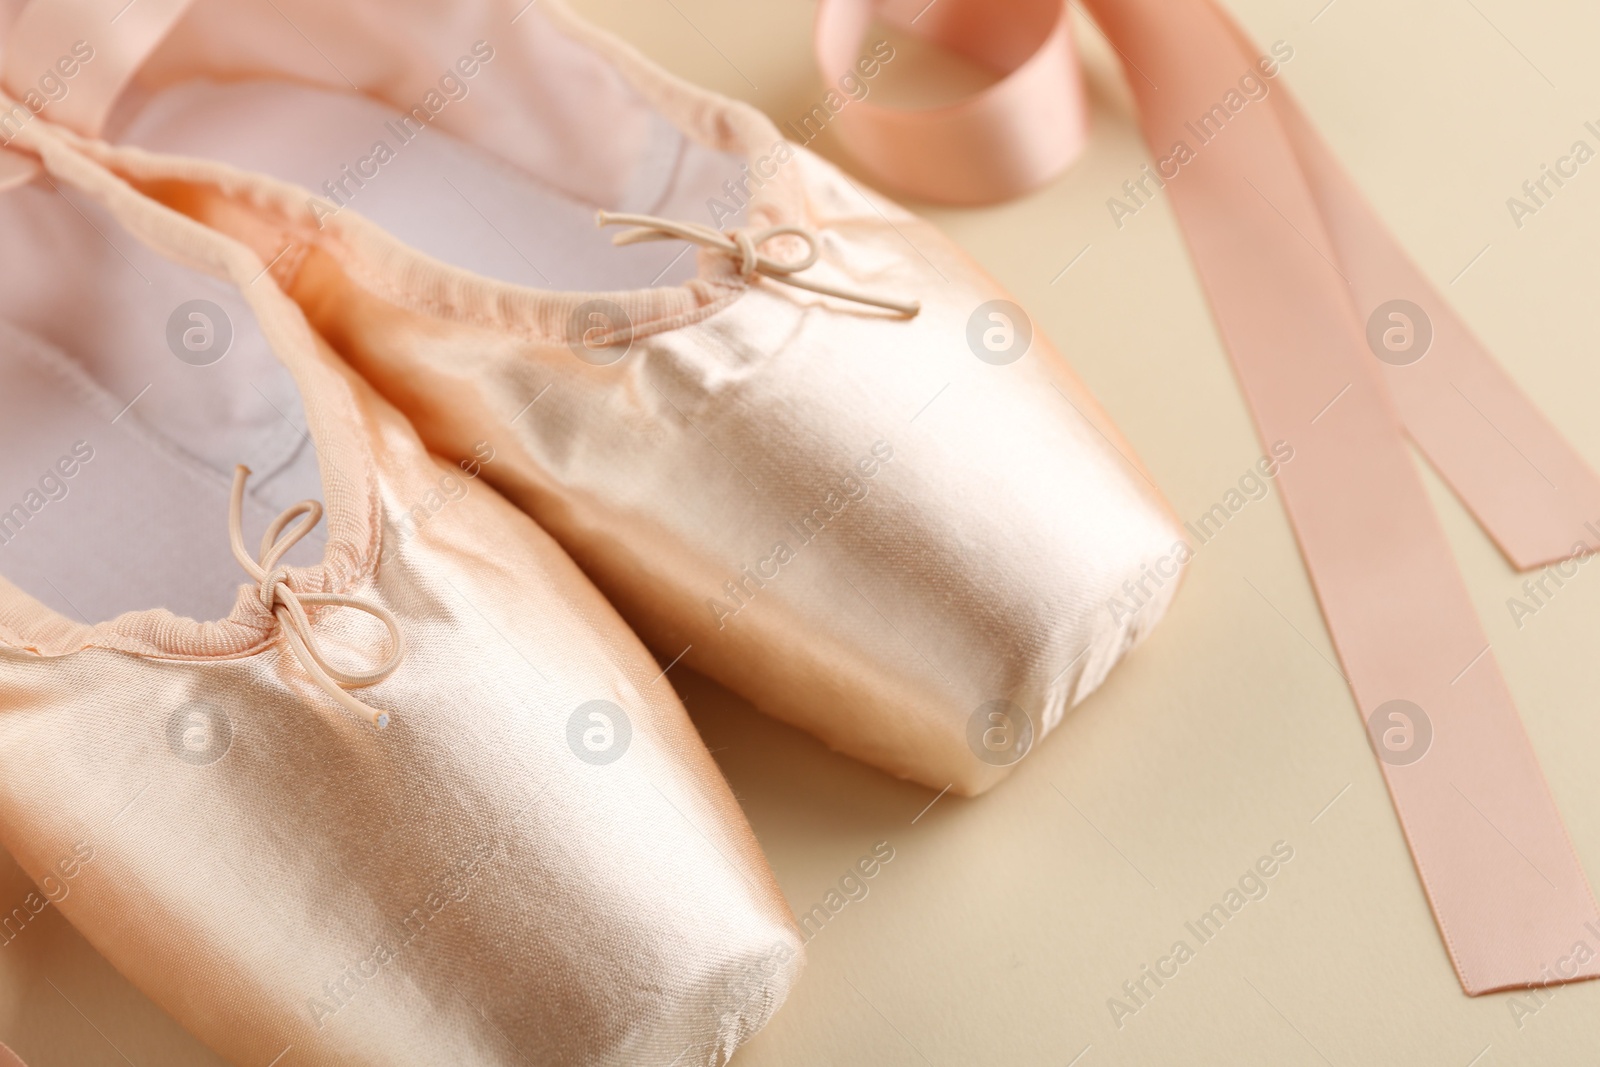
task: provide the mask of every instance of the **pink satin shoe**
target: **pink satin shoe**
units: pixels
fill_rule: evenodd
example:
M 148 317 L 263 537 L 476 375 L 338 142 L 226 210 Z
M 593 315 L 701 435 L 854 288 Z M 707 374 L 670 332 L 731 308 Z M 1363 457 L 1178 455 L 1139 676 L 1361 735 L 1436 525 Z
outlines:
M 1104 414 L 1020 308 L 933 227 L 848 181 L 751 108 L 680 82 L 553 2 L 377 5 L 287 1 L 259 9 L 199 0 L 143 65 L 105 127 L 110 141 L 225 162 L 296 182 L 293 186 L 196 160 L 176 182 L 134 149 L 82 148 L 153 196 L 248 244 L 341 356 L 414 423 L 430 450 L 459 461 L 490 436 L 499 459 L 483 476 L 560 541 L 664 663 L 691 665 L 840 751 L 934 788 L 974 794 L 997 782 L 1156 624 L 1189 552 L 1168 509 Z M 65 122 L 94 133 L 100 121 L 67 99 Z M 863 57 L 862 78 L 880 76 L 893 51 Z
M 516 453 L 511 435 L 488 425 L 466 456 L 438 459 L 399 412 L 336 357 L 249 249 L 142 196 L 37 120 L 22 137 L 44 176 L 0 194 L 0 574 L 0 839 L 55 905 L 115 967 L 218 1053 L 236 1064 L 721 1064 L 781 1003 L 802 962 L 798 934 L 742 815 L 656 663 L 557 544 L 488 484 Z M 153 186 L 182 179 L 182 163 L 145 159 L 142 175 Z

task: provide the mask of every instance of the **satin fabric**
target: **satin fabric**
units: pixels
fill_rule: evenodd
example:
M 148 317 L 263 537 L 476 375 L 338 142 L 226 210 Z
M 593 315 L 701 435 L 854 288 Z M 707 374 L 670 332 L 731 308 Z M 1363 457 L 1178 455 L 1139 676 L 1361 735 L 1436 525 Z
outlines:
M 635 334 L 627 357 L 607 367 L 574 358 L 569 320 L 585 294 L 534 294 L 431 264 L 350 215 L 313 234 L 296 190 L 277 189 L 273 223 L 207 185 L 140 185 L 209 224 L 268 248 L 307 247 L 280 282 L 351 364 L 405 410 L 437 451 L 455 456 L 488 424 L 511 427 L 491 479 L 561 541 L 662 657 L 695 665 L 844 752 L 923 783 L 975 794 L 1008 771 L 975 752 L 970 725 L 987 703 L 1006 699 L 1026 712 L 1041 738 L 1156 621 L 1178 582 L 1167 580 L 1144 610 L 1118 620 L 1109 602 L 1180 539 L 1174 523 L 1093 402 L 1041 338 L 1023 361 L 1000 369 L 978 361 L 964 343 L 969 311 L 1000 293 L 923 222 L 858 214 L 856 195 L 823 165 L 806 161 L 819 197 L 809 218 L 824 225 L 833 277 L 953 296 L 911 321 L 820 307 L 821 300 L 741 284 L 721 262 L 704 262 L 705 275 L 677 292 L 650 294 L 630 307 Z M 903 234 L 937 258 L 906 257 Z M 134 156 L 106 153 L 113 166 L 135 167 Z M 258 206 L 269 183 L 251 181 Z
M 296 593 L 343 592 L 383 605 L 398 617 L 408 648 L 399 671 L 359 694 L 393 716 L 381 733 L 337 708 L 289 653 L 253 587 L 244 587 L 229 618 L 205 624 L 151 609 L 92 626 L 66 620 L 0 580 L 0 840 L 41 887 L 72 880 L 57 906 L 103 955 L 175 1018 L 233 1063 L 720 1064 L 774 1012 L 797 974 L 803 952 L 786 907 L 728 790 L 653 660 L 553 540 L 482 482 L 430 519 L 427 502 L 458 463 L 430 454 L 412 426 L 326 346 L 249 249 L 147 199 L 72 147 L 72 135 L 39 120 L 17 139 L 58 185 L 99 202 L 139 239 L 179 262 L 235 283 L 300 387 L 324 482 L 329 539 L 322 564 L 287 572 Z M 570 737 L 570 714 L 590 700 L 612 701 L 631 724 L 630 746 L 612 763 L 583 760 Z M 200 705 L 231 726 L 222 756 L 204 765 L 179 758 L 169 736 L 174 713 Z M 317 642 L 339 663 L 362 663 L 377 636 L 361 617 L 328 609 L 313 613 Z M 142 159 L 145 180 L 159 181 L 175 164 Z M 515 449 L 497 428 L 486 428 L 480 442 Z M 225 536 L 223 516 L 194 537 Z
M 304 191 L 193 161 L 182 184 L 142 175 L 142 155 L 84 146 L 155 197 L 249 244 L 265 262 L 292 246 L 273 274 L 346 360 L 411 419 L 431 450 L 459 459 L 488 426 L 507 426 L 503 459 L 485 476 L 555 536 L 663 660 L 693 666 L 840 751 L 931 787 L 975 795 L 998 781 L 1156 624 L 1179 583 L 1175 571 L 1153 583 L 1150 568 L 1171 561 L 1182 536 L 1164 501 L 1102 410 L 1019 308 L 1006 313 L 1032 341 L 1013 363 L 985 362 L 973 337 L 994 324 L 984 307 L 1006 294 L 934 228 L 852 183 L 801 147 L 772 167 L 782 136 L 759 112 L 680 82 L 552 3 L 512 20 L 511 6 L 483 3 L 454 13 L 450 34 L 491 33 L 509 82 L 478 84 L 474 106 L 441 112 L 439 126 L 594 202 L 615 195 L 617 160 L 648 112 L 662 115 L 697 142 L 747 161 L 762 174 L 743 209 L 747 226 L 806 224 L 821 233 L 820 279 L 922 300 L 924 312 L 910 321 L 768 283 L 741 281 L 725 259 L 703 254 L 697 277 L 678 287 L 596 293 L 534 291 L 451 269 L 392 241 L 349 209 L 333 215 Z M 442 8 L 421 3 L 371 28 L 386 48 L 346 48 L 371 11 L 293 2 L 284 12 L 331 43 L 336 67 L 372 94 L 406 107 L 426 37 L 442 32 Z M 261 72 L 279 61 L 250 33 L 198 3 L 135 80 L 141 93 L 199 76 Z M 588 327 L 579 309 L 600 298 L 625 311 L 627 355 L 603 367 L 574 353 Z M 272 75 L 335 84 L 327 68 L 311 63 Z M 1008 717 L 999 734 L 988 733 L 996 708 Z
M 1164 190 L 1170 195 L 1264 441 L 1290 440 L 1300 457 L 1281 477 L 1284 498 L 1349 684 L 1368 729 L 1449 955 L 1468 994 L 1596 977 L 1600 963 L 1576 950 L 1600 924 L 1600 914 L 1405 444 L 1410 435 L 1514 563 L 1522 569 L 1594 551 L 1592 517 L 1600 513 L 1600 480 L 1504 373 L 1388 233 L 1275 78 L 1278 60 L 1257 50 L 1220 9 L 1206 0 L 1089 0 L 1088 7 L 1123 62 L 1156 167 L 1127 191 L 1138 203 Z M 872 107 L 843 117 L 870 167 L 901 188 L 930 187 L 930 166 L 952 151 L 946 138 L 906 136 L 934 122 L 948 138 L 978 148 L 950 116 Z M 1006 65 L 1017 68 L 969 106 L 988 102 L 1002 137 L 1013 139 L 1038 87 L 1029 70 L 1073 61 L 1063 40 L 1034 33 Z M 999 151 L 977 155 L 960 200 L 990 200 L 1048 176 L 1037 157 Z M 864 0 L 822 0 L 815 29 L 821 62 L 845 48 L 873 5 Z M 969 53 L 1015 38 L 1037 12 L 1031 1 L 1015 4 L 1018 19 L 970 20 L 977 6 L 955 0 L 943 17 L 970 25 Z M 1070 142 L 1076 132 L 1048 104 L 1028 138 Z
M 834 117 L 838 134 L 859 166 L 881 187 L 928 201 L 953 204 L 986 203 L 1016 197 L 1043 185 L 1076 160 L 1087 145 L 1089 127 L 1087 98 L 1073 43 L 1068 5 L 1060 0 L 1009 0 L 1001 18 L 987 0 L 886 0 L 874 2 L 820 2 L 815 33 L 817 63 L 830 83 L 851 72 L 870 25 L 878 21 L 935 43 L 1000 76 L 983 91 L 940 107 L 905 109 L 884 106 L 870 98 L 852 102 Z
M 1360 717 L 1368 728 L 1433 914 L 1464 991 L 1471 995 L 1600 976 L 1600 962 L 1574 950 L 1600 928 L 1600 911 L 1408 447 L 1408 432 L 1517 562 L 1527 566 L 1593 551 L 1584 521 L 1600 513 L 1600 482 L 1489 356 L 1388 234 L 1281 91 L 1256 115 L 1244 113 L 1171 184 L 1171 194 L 1262 437 L 1292 439 L 1301 453 L 1282 479 L 1284 499 Z M 1092 11 L 1133 62 L 1161 71 L 1165 96 L 1135 84 L 1148 140 L 1155 146 L 1179 137 L 1185 120 L 1260 56 L 1217 8 L 1202 0 L 1175 11 L 1159 0 L 1090 0 Z M 1362 329 L 1396 300 L 1410 300 L 1409 321 L 1433 334 L 1430 346 L 1386 361 Z M 1429 735 L 1418 752 L 1388 732 L 1396 728 Z

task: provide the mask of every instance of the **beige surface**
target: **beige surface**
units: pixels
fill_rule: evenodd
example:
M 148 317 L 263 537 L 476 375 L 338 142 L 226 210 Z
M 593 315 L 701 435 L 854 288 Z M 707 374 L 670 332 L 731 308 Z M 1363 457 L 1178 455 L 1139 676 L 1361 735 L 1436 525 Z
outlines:
M 1279 502 L 1252 503 L 1198 554 L 1169 618 L 1126 664 L 995 792 L 974 802 L 943 798 L 913 823 L 934 796 L 832 755 L 692 675 L 673 676 L 748 812 L 793 906 L 808 910 L 878 840 L 892 844 L 896 858 L 811 942 L 809 971 L 774 1023 L 735 1059 L 737 1067 L 808 1065 L 1393 1064 L 1574 1064 L 1600 1061 L 1600 983 L 1560 988 L 1536 1014 L 1528 996 L 1463 997 L 1440 943 L 1330 645 Z M 1231 6 L 1261 44 L 1283 38 L 1296 48 L 1283 77 L 1403 242 L 1544 409 L 1592 461 L 1600 465 L 1600 360 L 1592 287 L 1600 238 L 1600 161 L 1591 163 L 1518 231 L 1505 200 L 1580 137 L 1600 147 L 1582 122 L 1600 119 L 1599 11 L 1575 4 L 1526 10 L 1503 0 L 1378 5 L 1374 1 L 1236 0 Z M 1164 200 L 1115 229 L 1104 203 L 1146 158 L 1101 39 L 1080 21 L 1080 38 L 1094 71 L 1095 134 L 1088 158 L 1043 193 L 996 209 L 931 213 L 1027 306 L 1111 412 L 1185 518 L 1217 501 L 1261 452 Z M 1430 471 L 1434 498 L 1591 881 L 1600 882 L 1600 656 L 1600 569 L 1587 567 L 1518 630 L 1505 605 L 1522 583 Z M 97 959 L 50 909 L 0 954 L 0 1034 L 33 1065 L 215 1063 Z M 806 110 L 821 91 L 808 52 L 810 5 L 800 0 L 589 0 L 579 6 L 685 77 L 759 104 L 781 122 Z M 1181 938 L 1197 945 L 1186 927 L 1280 839 L 1295 849 L 1263 900 L 1249 904 L 1135 1015 L 1114 1026 L 1106 1001 Z M 4 908 L 28 891 L 15 869 L 0 875 Z M 906 52 L 888 72 L 913 81 L 925 59 Z

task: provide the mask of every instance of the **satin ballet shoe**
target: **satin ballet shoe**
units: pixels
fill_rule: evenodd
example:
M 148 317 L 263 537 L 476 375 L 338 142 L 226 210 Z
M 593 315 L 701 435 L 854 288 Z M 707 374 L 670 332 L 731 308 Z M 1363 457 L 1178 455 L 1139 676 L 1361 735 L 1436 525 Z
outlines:
M 109 120 L 110 141 L 229 163 L 190 163 L 181 182 L 153 176 L 137 150 L 82 147 L 151 195 L 249 245 L 348 363 L 412 421 L 431 450 L 460 461 L 492 426 L 503 443 L 487 479 L 564 545 L 664 663 L 692 666 L 840 751 L 930 787 L 974 795 L 998 782 L 1160 619 L 1189 554 L 1176 521 L 1114 427 L 1021 308 L 934 227 L 857 185 L 786 136 L 812 136 L 827 108 L 781 130 L 754 109 L 681 82 L 555 3 L 407 4 L 403 19 L 369 4 L 330 5 L 291 0 L 243 15 L 218 0 L 198 0 L 144 65 Z M 880 78 L 893 49 L 863 58 L 862 79 Z
M 791 918 L 736 804 L 656 663 L 558 544 L 490 487 L 488 474 L 517 451 L 507 429 L 487 426 L 468 458 L 431 455 L 407 419 L 335 356 L 248 248 L 144 197 L 40 122 L 29 123 L 25 155 L 43 174 L 0 195 L 0 645 L 0 840 L 55 905 L 116 968 L 219 1054 L 236 1064 L 719 1064 L 774 1011 L 795 979 L 803 952 Z M 28 936 L 26 914 L 0 921 L 4 940 Z

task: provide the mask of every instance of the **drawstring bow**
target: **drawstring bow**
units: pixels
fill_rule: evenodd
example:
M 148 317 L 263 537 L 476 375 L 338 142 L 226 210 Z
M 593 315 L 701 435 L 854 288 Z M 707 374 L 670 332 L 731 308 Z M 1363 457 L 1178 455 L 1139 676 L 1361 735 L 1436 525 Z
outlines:
M 243 502 L 250 469 L 240 464 L 235 471 L 229 515 L 231 550 L 242 567 L 258 583 L 261 607 L 276 619 L 292 651 L 307 674 L 344 708 L 382 728 L 389 723 L 389 715 L 369 706 L 345 691 L 381 682 L 399 666 L 404 654 L 404 642 L 397 618 L 382 605 L 356 597 L 326 593 L 298 593 L 287 584 L 287 568 L 279 565 L 283 556 L 319 523 L 323 511 L 320 502 L 307 499 L 290 507 L 273 520 L 264 533 L 259 558 L 251 558 L 243 541 Z M 379 620 L 388 629 L 390 652 L 376 668 L 360 672 L 345 671 L 331 663 L 322 655 L 305 610 L 306 606 L 354 608 Z
M 788 285 L 825 295 L 894 311 L 907 317 L 913 317 L 920 312 L 920 301 L 872 294 L 846 286 L 838 286 L 794 276 L 816 265 L 820 255 L 820 242 L 815 232 L 804 226 L 786 224 L 757 230 L 737 229 L 722 232 L 700 224 L 637 214 L 614 213 L 601 210 L 597 215 L 597 226 L 624 225 L 634 227 L 614 235 L 612 244 L 619 246 L 651 241 L 680 239 L 720 253 L 737 262 L 740 276 L 747 282 L 758 274 Z M 798 236 L 807 246 L 808 254 L 799 261 L 785 262 L 760 254 L 759 247 L 778 236 Z

